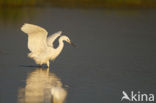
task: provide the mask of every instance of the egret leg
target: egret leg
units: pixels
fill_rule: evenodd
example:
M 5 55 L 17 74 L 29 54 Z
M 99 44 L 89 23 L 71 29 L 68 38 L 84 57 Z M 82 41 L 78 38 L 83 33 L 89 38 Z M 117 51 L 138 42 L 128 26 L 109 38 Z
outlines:
M 48 69 L 50 65 L 48 60 L 47 63 Z

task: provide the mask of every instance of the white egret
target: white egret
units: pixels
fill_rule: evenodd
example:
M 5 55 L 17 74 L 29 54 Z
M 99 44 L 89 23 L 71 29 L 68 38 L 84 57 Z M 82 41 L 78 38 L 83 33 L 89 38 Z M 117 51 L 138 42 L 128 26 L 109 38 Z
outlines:
M 63 32 L 60 31 L 51 35 L 47 37 L 48 33 L 45 29 L 39 26 L 31 24 L 25 23 L 21 28 L 22 31 L 28 35 L 28 47 L 30 51 L 29 55 L 28 53 L 28 57 L 29 57 L 35 60 L 36 64 L 42 65 L 43 64 L 47 64 L 48 68 L 50 64 L 49 61 L 49 60 L 53 60 L 54 61 L 57 56 L 58 58 L 58 56 L 61 52 L 64 46 L 64 41 L 68 42 L 70 44 L 74 45 L 67 36 L 63 35 L 61 37 L 61 33 Z M 60 37 L 58 41 L 59 41 L 59 46 L 56 48 L 55 49 L 53 44 L 54 42 L 58 37 Z

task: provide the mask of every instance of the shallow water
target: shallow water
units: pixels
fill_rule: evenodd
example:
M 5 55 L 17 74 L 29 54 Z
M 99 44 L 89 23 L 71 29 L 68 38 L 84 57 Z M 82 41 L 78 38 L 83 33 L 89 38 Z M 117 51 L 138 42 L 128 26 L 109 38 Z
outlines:
M 66 43 L 62 53 L 51 65 L 49 73 L 57 76 L 62 84 L 64 89 L 67 90 L 68 94 L 66 99 L 66 103 L 121 103 L 122 91 L 126 91 L 128 93 L 132 91 L 144 93 L 151 93 L 156 94 L 155 85 L 156 87 L 156 62 L 155 64 L 156 58 L 156 28 L 156 10 L 125 10 L 103 9 L 104 10 L 96 9 L 71 9 L 49 8 L 34 8 L 30 9 L 26 8 L 18 12 L 20 13 L 19 17 L 14 20 L 14 13 L 8 13 L 9 19 L 1 16 L 0 31 L 0 55 L 1 59 L 0 66 L 0 103 L 15 103 L 19 101 L 19 95 L 22 87 L 26 89 L 28 77 L 38 69 L 34 67 L 24 67 L 20 65 L 36 65 L 31 59 L 27 58 L 27 54 L 29 51 L 27 48 L 27 35 L 20 31 L 20 26 L 26 22 L 39 25 L 47 29 L 50 35 L 51 34 L 62 29 L 64 35 L 68 35 L 73 42 L 77 45 L 77 49 L 72 47 Z M 42 99 L 45 103 L 49 103 L 44 99 Z M 48 77 L 42 76 L 43 80 Z

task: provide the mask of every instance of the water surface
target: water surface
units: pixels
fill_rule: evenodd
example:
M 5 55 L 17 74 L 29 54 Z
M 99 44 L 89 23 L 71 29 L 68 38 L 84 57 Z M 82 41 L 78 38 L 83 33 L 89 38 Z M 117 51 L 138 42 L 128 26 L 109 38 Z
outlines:
M 123 90 L 129 93 L 131 91 L 140 91 L 144 93 L 156 93 L 155 87 L 156 83 L 156 69 L 155 71 L 156 63 L 156 48 L 155 46 L 156 42 L 155 37 L 156 39 L 156 13 L 154 9 L 146 10 L 134 10 L 96 9 L 71 9 L 49 8 L 34 8 L 30 9 L 26 8 L 19 11 L 18 19 L 14 19 L 14 13 L 10 14 L 8 11 L 8 18 L 5 18 L 2 14 L 0 25 L 0 55 L 1 59 L 0 66 L 0 103 L 14 103 L 18 102 L 19 92 L 19 88 L 25 88 L 27 84 L 28 76 L 32 74 L 37 68 L 23 67 L 19 65 L 32 65 L 36 64 L 31 59 L 27 58 L 27 54 L 29 51 L 27 48 L 27 35 L 20 31 L 21 25 L 26 22 L 39 25 L 47 29 L 50 35 L 51 34 L 57 31 L 62 30 L 64 34 L 69 36 L 71 40 L 77 44 L 77 48 L 72 47 L 66 43 L 63 51 L 53 64 L 52 62 L 49 72 L 55 74 L 59 78 L 63 85 L 68 85 L 64 87 L 68 93 L 66 100 L 66 103 L 120 103 Z

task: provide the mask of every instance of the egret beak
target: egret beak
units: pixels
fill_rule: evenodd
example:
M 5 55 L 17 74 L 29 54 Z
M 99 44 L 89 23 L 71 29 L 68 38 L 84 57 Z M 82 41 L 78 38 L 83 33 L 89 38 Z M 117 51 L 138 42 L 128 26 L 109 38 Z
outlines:
M 74 47 L 77 47 L 75 44 L 70 41 L 69 43 Z

